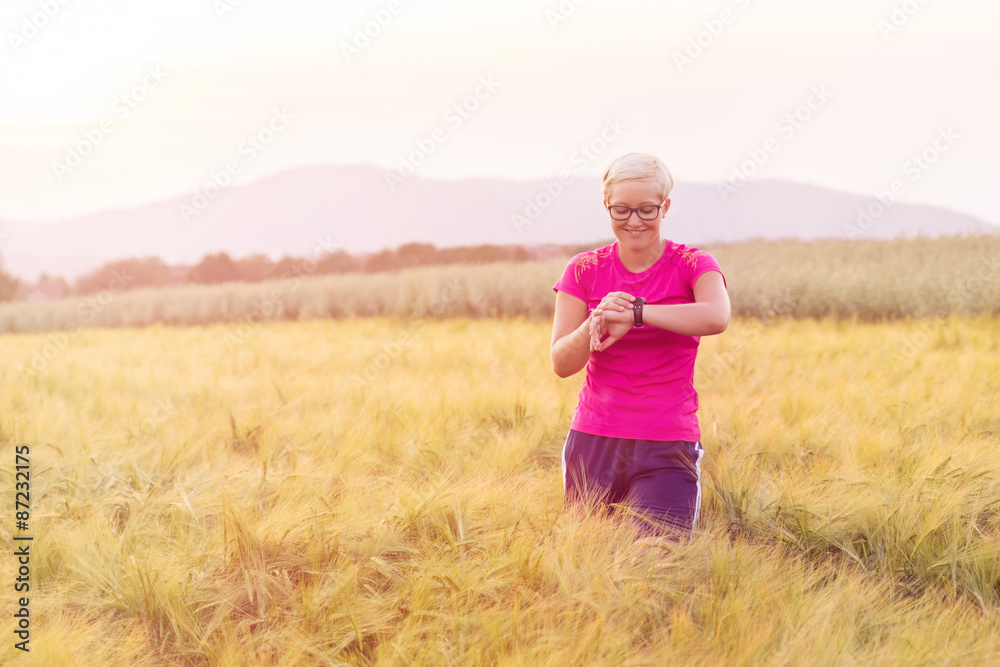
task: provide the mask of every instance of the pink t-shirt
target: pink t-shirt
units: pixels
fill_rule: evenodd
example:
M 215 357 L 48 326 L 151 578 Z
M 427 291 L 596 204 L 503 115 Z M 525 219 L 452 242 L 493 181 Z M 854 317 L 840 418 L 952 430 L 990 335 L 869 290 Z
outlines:
M 648 325 L 633 329 L 604 351 L 591 353 L 571 426 L 575 430 L 596 435 L 633 439 L 701 441 L 697 417 L 698 397 L 693 384 L 694 364 L 700 337 L 681 335 Z M 625 268 L 618 255 L 618 243 L 574 256 L 553 288 L 584 300 L 591 312 L 610 291 L 621 291 L 646 299 L 648 305 L 694 303 L 693 289 L 696 280 L 707 271 L 722 271 L 710 253 L 668 241 L 665 251 L 653 266 L 641 273 L 632 273 Z

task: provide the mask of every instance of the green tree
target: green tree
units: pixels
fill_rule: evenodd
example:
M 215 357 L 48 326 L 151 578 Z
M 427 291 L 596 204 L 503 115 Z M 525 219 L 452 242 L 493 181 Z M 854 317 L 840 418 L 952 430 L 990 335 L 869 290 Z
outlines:
M 144 287 L 163 287 L 171 284 L 171 268 L 160 257 L 148 256 L 141 258 L 129 258 L 108 263 L 93 272 L 77 279 L 73 291 L 77 294 L 86 294 L 99 292 L 115 284 L 124 289 L 134 289 Z
M 217 254 L 207 255 L 196 265 L 191 268 L 188 273 L 187 281 L 192 283 L 211 284 L 241 280 L 240 270 L 238 266 L 227 253 L 222 252 Z
M 342 250 L 331 253 L 328 253 L 322 256 L 317 262 L 317 273 L 322 274 L 341 273 L 361 271 L 362 265 L 359 259 Z
M 267 280 L 273 277 L 275 270 L 275 264 L 270 258 L 263 254 L 255 254 L 235 261 L 237 268 L 238 266 L 239 279 L 248 282 L 259 282 Z
M 365 271 L 370 272 L 388 271 L 398 269 L 399 267 L 399 262 L 395 251 L 390 249 L 384 249 L 367 257 L 364 263 Z
M 413 242 L 402 245 L 395 252 L 397 262 L 397 266 L 402 267 L 426 265 L 432 264 L 440 262 L 436 248 L 433 244 Z

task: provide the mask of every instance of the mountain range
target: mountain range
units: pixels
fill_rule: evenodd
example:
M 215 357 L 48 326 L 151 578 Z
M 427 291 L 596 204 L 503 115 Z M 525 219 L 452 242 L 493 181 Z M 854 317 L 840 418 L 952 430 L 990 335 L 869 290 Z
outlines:
M 597 177 L 564 174 L 562 183 L 555 178 L 529 181 L 493 179 L 435 180 L 412 175 L 406 178 L 371 166 L 308 166 L 282 172 L 247 185 L 218 187 L 211 183 L 197 192 L 130 209 L 109 210 L 69 219 L 0 223 L 6 234 L 0 249 L 6 270 L 20 278 L 33 279 L 43 272 L 72 279 L 117 258 L 154 255 L 176 264 L 194 263 L 206 254 L 225 251 L 235 258 L 259 252 L 276 258 L 340 249 L 359 255 L 412 242 L 427 242 L 439 247 L 486 244 L 542 245 L 584 243 L 613 238 Z M 737 242 L 750 239 L 892 238 L 1000 232 L 1000 226 L 950 209 L 877 199 L 784 180 L 759 180 L 728 188 L 712 184 L 679 182 L 672 192 L 672 205 L 661 227 L 662 236 L 689 245 Z

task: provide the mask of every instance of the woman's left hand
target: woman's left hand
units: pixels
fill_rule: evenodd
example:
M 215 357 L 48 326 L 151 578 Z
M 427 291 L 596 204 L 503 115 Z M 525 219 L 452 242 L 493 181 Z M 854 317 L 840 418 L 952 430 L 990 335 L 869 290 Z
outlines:
M 626 334 L 634 326 L 634 315 L 631 307 L 624 310 L 613 309 L 605 310 L 599 306 L 594 309 L 590 325 L 590 331 L 591 335 L 590 348 L 592 352 L 605 350 Z

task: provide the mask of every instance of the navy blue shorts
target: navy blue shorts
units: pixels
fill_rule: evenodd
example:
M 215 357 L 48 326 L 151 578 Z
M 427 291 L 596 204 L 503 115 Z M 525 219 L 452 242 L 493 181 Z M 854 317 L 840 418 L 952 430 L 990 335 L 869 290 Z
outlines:
M 684 534 L 689 535 L 696 525 L 701 503 L 701 461 L 704 451 L 700 442 L 629 439 L 594 435 L 570 429 L 563 449 L 562 464 L 565 497 L 568 505 L 585 499 L 608 506 L 625 503 L 639 514 L 634 521 L 642 535 Z

